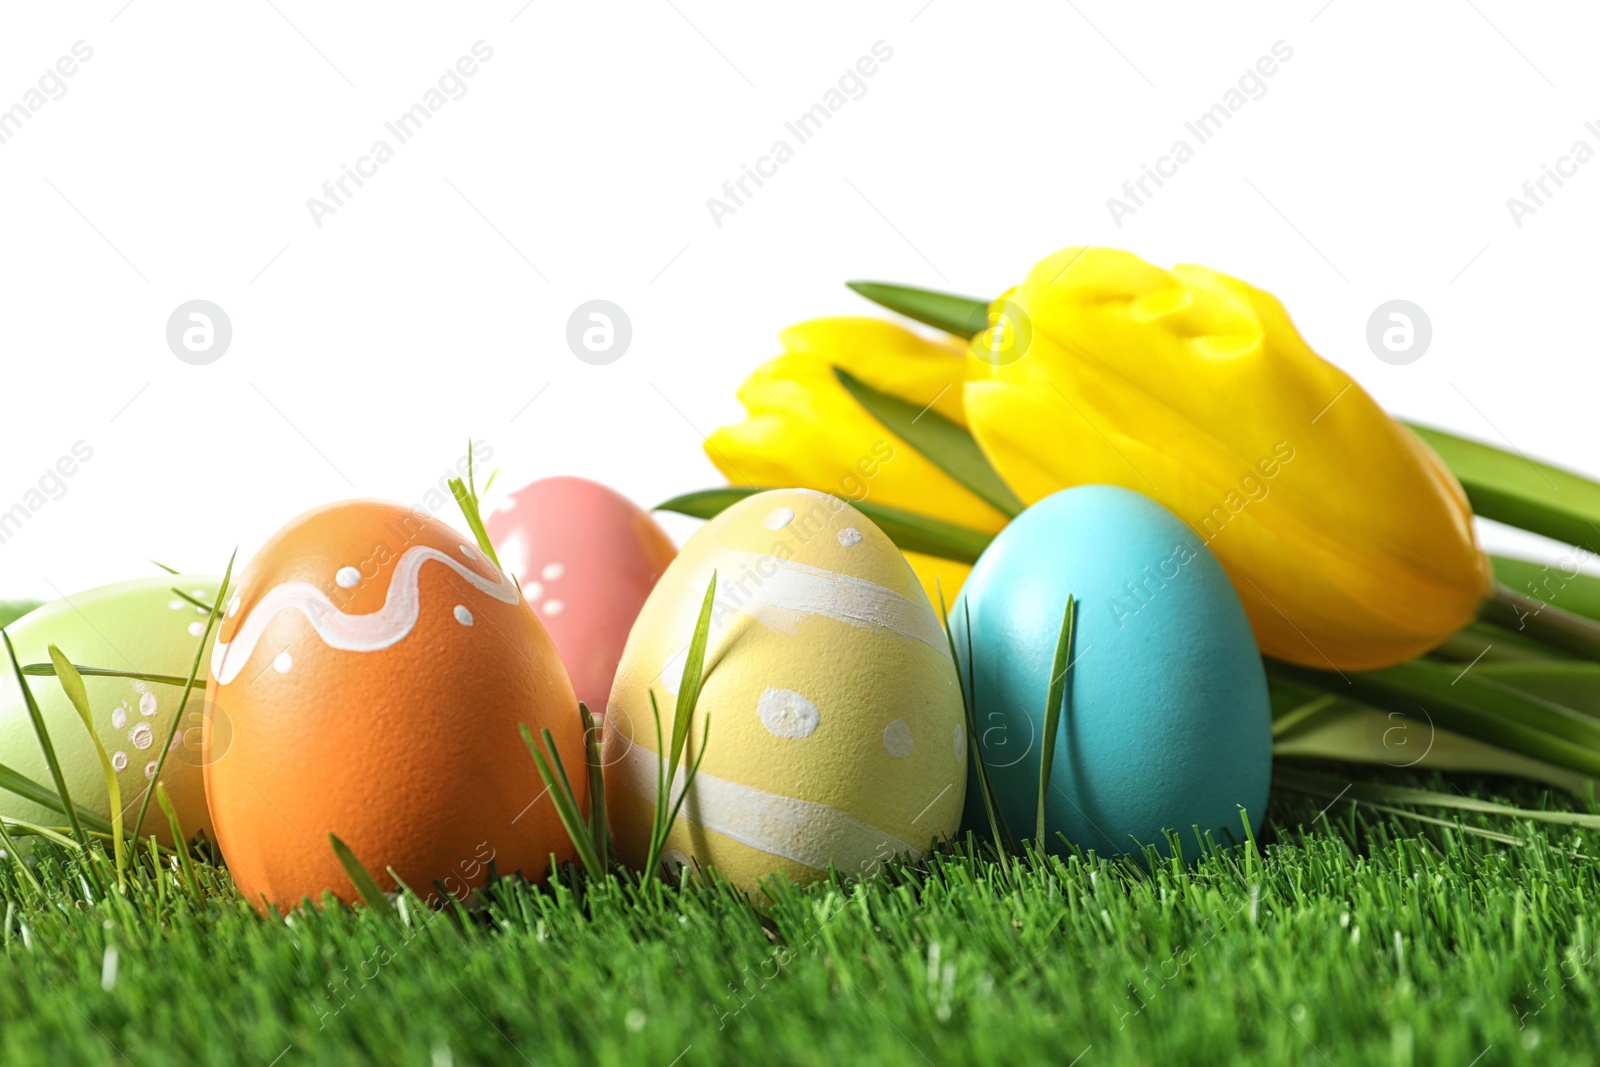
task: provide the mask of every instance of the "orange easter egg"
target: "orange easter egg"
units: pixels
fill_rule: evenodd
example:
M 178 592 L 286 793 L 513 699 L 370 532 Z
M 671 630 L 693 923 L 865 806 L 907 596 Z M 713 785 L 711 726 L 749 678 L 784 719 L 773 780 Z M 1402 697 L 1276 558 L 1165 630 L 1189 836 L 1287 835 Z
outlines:
M 243 571 L 225 613 L 210 666 L 205 760 L 208 803 L 220 848 L 240 892 L 257 907 L 289 908 L 327 892 L 351 902 L 357 894 L 329 845 L 330 832 L 346 843 L 385 891 L 397 890 L 396 877 L 426 897 L 437 882 L 458 898 L 485 882 L 489 867 L 539 880 L 548 872 L 551 856 L 570 861 L 574 850 L 517 729 L 549 729 L 580 803 L 587 798 L 585 745 L 573 690 L 554 645 L 513 582 L 460 533 L 422 511 L 376 501 L 352 501 L 316 509 L 292 521 L 266 543 Z

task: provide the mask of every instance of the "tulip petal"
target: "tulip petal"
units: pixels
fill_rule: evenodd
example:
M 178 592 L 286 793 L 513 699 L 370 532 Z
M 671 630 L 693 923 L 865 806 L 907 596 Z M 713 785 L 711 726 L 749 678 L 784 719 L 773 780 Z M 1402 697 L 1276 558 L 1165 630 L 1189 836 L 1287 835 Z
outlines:
M 1338 671 L 1398 664 L 1432 647 L 1471 620 L 1490 583 L 1488 562 L 1476 544 L 1464 495 L 1439 460 L 1344 373 L 1308 348 L 1275 297 L 1198 265 L 1164 271 L 1124 251 L 1070 248 L 1038 264 L 1021 285 L 995 302 L 1009 314 L 1025 318 L 1032 335 L 1027 351 L 967 382 L 964 398 L 970 427 L 997 472 L 1028 503 L 1071 484 L 1115 484 L 1147 494 L 1181 517 L 1219 557 L 1242 599 L 1263 652 L 1289 662 Z
M 992 533 L 1002 528 L 1007 518 L 883 426 L 840 383 L 833 372 L 836 365 L 874 389 L 936 413 L 955 425 L 965 426 L 961 384 L 966 371 L 965 349 L 958 341 L 930 340 L 894 324 L 872 319 L 827 319 L 800 324 L 780 334 L 786 352 L 754 371 L 737 393 L 749 414 L 744 422 L 718 429 L 709 436 L 706 449 L 711 461 L 733 482 L 757 485 L 813 488 L 855 502 L 863 500 L 936 517 L 970 529 Z

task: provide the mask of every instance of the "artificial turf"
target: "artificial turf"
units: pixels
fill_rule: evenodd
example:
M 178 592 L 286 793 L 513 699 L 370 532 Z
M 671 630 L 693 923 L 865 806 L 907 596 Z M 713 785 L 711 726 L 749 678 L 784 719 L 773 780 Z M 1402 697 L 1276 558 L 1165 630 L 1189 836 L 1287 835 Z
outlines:
M 142 869 L 125 895 L 97 893 L 57 845 L 40 845 L 30 868 L 0 860 L 4 915 L 0 1005 L 0 1055 L 6 1063 L 159 1064 L 703 1064 L 1184 1064 L 1594 1064 L 1600 1044 L 1596 973 L 1600 871 L 1583 832 L 1466 815 L 1463 824 L 1512 833 L 1520 847 L 1382 812 L 1276 792 L 1260 842 L 1210 854 L 1191 867 L 1078 857 L 1001 861 L 968 843 L 865 883 L 781 888 L 765 917 L 724 889 L 591 885 L 575 875 L 551 889 L 501 879 L 474 910 L 431 911 L 410 899 L 394 915 L 337 906 L 266 921 L 241 901 L 218 868 L 201 866 L 202 898 L 185 890 L 181 872 Z M 1526 807 L 1569 806 L 1523 785 L 1453 780 L 1466 791 L 1505 795 Z

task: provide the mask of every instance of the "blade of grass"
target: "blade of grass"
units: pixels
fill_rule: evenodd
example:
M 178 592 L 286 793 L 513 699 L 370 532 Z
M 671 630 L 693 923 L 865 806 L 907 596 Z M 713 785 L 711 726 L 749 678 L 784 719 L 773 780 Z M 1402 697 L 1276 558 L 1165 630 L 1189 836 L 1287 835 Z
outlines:
M 187 680 L 184 676 L 169 675 L 96 667 L 74 664 L 74 668 L 81 677 L 101 677 L 124 678 L 183 687 Z M 58 674 L 54 663 L 36 663 L 22 666 L 22 674 L 32 677 L 54 677 Z M 195 688 L 205 689 L 205 681 L 196 679 Z
M 44 886 L 29 864 L 22 857 L 15 843 L 6 827 L 4 818 L 0 818 L 0 846 L 4 847 L 7 859 L 21 871 L 31 884 L 42 901 L 46 895 Z
M 328 838 L 333 851 L 360 899 L 374 912 L 389 922 L 398 922 L 393 905 L 378 885 L 373 877 L 348 845 L 330 831 Z
M 967 429 L 929 408 L 919 409 L 915 404 L 876 390 L 836 365 L 833 372 L 846 391 L 881 424 L 964 487 L 1007 517 L 1014 517 L 1023 510 L 1023 504 L 995 471 Z
M 60 814 L 66 814 L 58 794 L 53 790 L 36 782 L 6 765 L 0 764 L 0 788 Z M 77 813 L 79 820 L 90 830 L 109 834 L 111 823 L 96 814 L 79 808 Z
M 966 623 L 967 673 L 963 673 L 941 583 L 936 578 L 936 591 L 939 597 L 940 617 L 945 630 L 952 662 L 955 666 L 966 723 L 968 756 L 976 774 L 993 841 L 1003 866 L 1009 870 L 1012 839 L 983 757 L 976 718 L 972 650 L 970 635 L 970 614 L 966 600 L 961 602 Z
M 1076 606 L 1075 597 L 1068 595 L 1053 662 L 1045 712 L 1038 786 L 1036 836 L 1039 850 L 1043 853 L 1047 842 L 1046 829 L 1046 803 L 1053 766 L 1054 754 L 1064 702 L 1070 690 L 1069 678 Z
M 171 574 L 176 575 L 182 573 L 176 569 L 151 558 L 150 562 L 159 569 Z
M 580 700 L 579 705 L 584 731 L 586 760 L 588 765 L 590 812 L 590 833 L 602 870 L 609 870 L 614 852 L 610 839 L 603 770 L 598 732 L 594 717 L 586 703 Z
M 502 569 L 496 552 L 487 532 L 480 512 L 479 499 L 474 481 L 473 461 L 473 446 L 469 439 L 468 448 L 468 468 L 466 481 L 460 478 L 450 479 L 448 484 L 480 549 L 497 567 Z
M 992 540 L 994 535 L 904 510 L 864 501 L 851 502 L 852 506 L 873 521 L 902 551 L 919 553 L 969 564 L 973 563 Z M 704 519 L 712 518 L 731 505 L 758 493 L 769 491 L 771 487 L 732 486 L 692 492 L 672 498 L 656 506 L 656 510 L 664 510 Z
M 551 797 L 563 826 L 579 855 L 580 861 L 594 879 L 602 878 L 607 871 L 596 851 L 589 827 L 585 822 L 549 729 L 542 729 L 541 735 L 545 748 L 544 752 L 536 745 L 530 728 L 525 724 L 518 724 L 521 736 Z
M 660 716 L 652 688 L 650 696 L 657 723 L 658 741 L 658 779 L 656 818 L 652 831 L 645 872 L 651 876 L 657 873 L 662 853 L 682 799 L 687 795 L 693 772 L 688 776 L 677 804 L 671 800 L 672 783 L 676 780 L 689 734 L 690 722 L 698 701 L 704 677 L 704 665 L 717 584 L 717 573 L 713 571 L 705 593 L 689 646 L 676 700 L 669 747 L 665 754 L 660 751 Z M 659 765 L 665 756 L 665 769 Z M 699 763 L 696 759 L 693 769 L 698 770 Z
M 179 701 L 157 758 L 155 771 L 149 777 L 150 784 L 144 791 L 132 835 L 136 840 L 140 832 L 154 793 L 154 786 L 159 780 L 192 693 L 195 688 L 206 648 L 216 624 L 222 617 L 222 607 L 226 599 L 237 554 L 237 547 L 230 558 L 208 614 L 203 632 L 199 639 L 194 658 Z
M 168 820 L 170 832 L 174 842 L 174 849 L 179 859 L 180 869 L 193 897 L 198 900 L 204 897 L 187 845 L 180 819 L 171 803 L 163 783 L 157 782 L 155 786 L 156 800 Z
M 1298 784 L 1328 792 L 1341 792 L 1357 799 L 1377 803 L 1439 808 L 1586 829 L 1600 829 L 1600 814 L 1543 810 L 1517 807 L 1463 795 L 1380 782 L 1366 781 L 1352 783 L 1311 770 L 1296 767 L 1290 769 L 1282 784 Z
M 57 670 L 58 681 L 69 701 L 78 714 L 97 754 L 106 784 L 110 816 L 110 828 L 118 887 L 125 892 L 128 858 L 124 837 L 123 814 L 120 784 L 117 772 L 94 725 L 86 688 L 82 679 L 56 645 L 52 644 L 48 646 L 48 653 Z
M 23 693 L 25 704 L 58 794 L 60 807 L 68 818 L 74 837 L 85 852 L 89 852 L 89 839 L 73 802 L 40 709 L 25 678 L 22 674 L 8 633 L 0 628 L 0 637 L 4 642 L 17 682 Z M 89 869 L 94 870 L 92 863 Z M 98 872 L 95 876 L 98 882 Z

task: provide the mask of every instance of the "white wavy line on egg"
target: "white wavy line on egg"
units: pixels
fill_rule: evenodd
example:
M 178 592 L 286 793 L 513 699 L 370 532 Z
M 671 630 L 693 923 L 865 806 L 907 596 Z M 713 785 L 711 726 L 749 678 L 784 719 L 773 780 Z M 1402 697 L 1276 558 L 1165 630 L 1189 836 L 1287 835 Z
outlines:
M 345 614 L 318 587 L 303 581 L 286 582 L 270 589 L 243 620 L 231 642 L 216 642 L 212 659 L 212 672 L 221 686 L 231 683 L 248 663 L 269 623 L 284 610 L 300 611 L 327 646 L 343 651 L 364 652 L 378 651 L 396 644 L 412 631 L 420 615 L 419 571 L 425 562 L 440 561 L 484 593 L 511 605 L 521 598 L 515 583 L 502 572 L 494 583 L 461 564 L 447 554 L 427 546 L 414 546 L 403 553 L 393 569 L 383 608 L 369 614 Z
M 884 631 L 924 643 L 949 658 L 949 645 L 938 619 L 930 609 L 883 586 L 859 578 L 768 555 L 730 550 L 726 554 L 732 563 L 743 562 L 753 573 L 753 589 L 747 594 L 731 581 L 719 587 L 719 599 L 725 597 L 734 607 L 777 632 L 792 633 L 803 618 L 820 615 L 860 628 Z M 731 575 L 735 567 L 729 566 L 718 570 Z M 775 571 L 765 575 L 763 568 Z
M 679 818 L 703 829 L 713 831 L 764 853 L 784 858 L 815 870 L 826 870 L 831 861 L 844 871 L 875 871 L 881 862 L 893 856 L 921 857 L 922 853 L 905 842 L 857 818 L 824 804 L 776 794 L 714 776 L 698 771 Z M 621 784 L 642 798 L 655 798 L 661 773 L 657 754 L 639 744 L 629 744 L 627 753 L 614 765 Z M 673 785 L 673 802 L 682 796 L 685 771 L 681 766 Z

